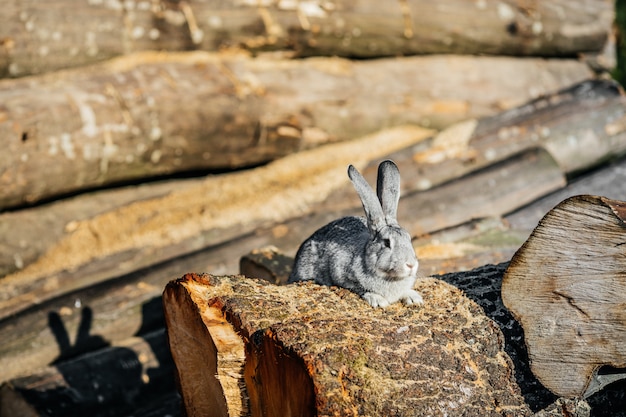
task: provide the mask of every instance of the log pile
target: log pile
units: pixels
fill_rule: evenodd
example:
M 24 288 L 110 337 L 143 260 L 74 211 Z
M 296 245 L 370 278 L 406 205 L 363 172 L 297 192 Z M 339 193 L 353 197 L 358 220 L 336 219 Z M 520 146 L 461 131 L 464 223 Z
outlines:
M 480 293 L 494 299 L 505 265 L 462 273 L 484 264 L 507 262 L 551 206 L 540 198 L 549 193 L 579 187 L 571 180 L 599 168 L 604 195 L 626 201 L 623 155 L 626 151 L 626 100 L 618 87 L 595 73 L 609 69 L 603 49 L 610 37 L 613 1 L 552 0 L 533 5 L 494 1 L 400 1 L 392 6 L 369 0 L 320 2 L 96 1 L 54 0 L 54 7 L 43 8 L 31 0 L 9 0 L 0 21 L 0 108 L 0 217 L 0 415 L 179 415 L 179 398 L 172 387 L 174 364 L 166 352 L 161 294 L 168 281 L 191 271 L 206 271 L 222 277 L 256 266 L 277 283 L 286 275 L 283 267 L 303 239 L 318 227 L 342 215 L 360 214 L 360 205 L 345 177 L 345 165 L 354 163 L 371 182 L 380 159 L 395 159 L 403 175 L 399 220 L 412 234 L 424 276 L 446 273 L 441 279 L 463 290 L 470 300 L 440 281 L 424 280 L 436 310 L 407 311 L 416 322 L 429 318 L 446 328 L 438 313 L 450 307 L 457 318 L 471 315 L 476 325 L 465 328 L 490 348 L 482 363 L 478 347 L 455 345 L 458 363 L 497 369 L 495 380 L 472 379 L 443 360 L 442 369 L 472 387 L 471 395 L 485 405 L 505 397 L 499 415 L 519 406 L 520 413 L 581 413 L 588 403 L 593 416 L 621 402 L 610 386 L 580 402 L 553 397 L 532 375 L 518 333 L 508 334 L 516 320 L 497 321 L 505 307 L 491 314 Z M 290 343 L 293 352 L 314 351 L 315 345 L 298 344 L 297 333 L 280 320 L 257 328 L 270 337 L 254 348 L 274 352 Z M 74 375 L 93 365 L 102 370 L 97 388 Z M 424 327 L 399 325 L 394 340 L 404 343 Z M 258 384 L 248 407 L 273 407 Z M 292 290 L 245 282 L 250 294 L 266 291 L 287 294 Z M 329 297 L 353 309 L 352 295 L 331 289 Z M 285 252 L 258 252 L 240 260 L 243 253 L 272 244 Z M 476 381 L 499 385 L 494 391 L 473 389 Z M 363 388 L 363 373 L 354 372 L 354 386 Z M 459 306 L 448 306 L 442 292 L 450 293 Z M 465 394 L 467 386 L 459 383 L 450 392 Z M 515 382 L 511 376 L 507 356 L 515 363 Z M 157 401 L 152 394 L 160 386 L 165 390 Z M 451 402 L 468 404 L 465 397 L 451 397 Z M 373 410 L 389 410 L 382 399 Z M 416 356 L 414 373 L 423 367 Z M 602 166 L 618 157 L 618 165 Z M 455 333 L 443 332 L 438 342 Z M 430 407 L 426 401 L 409 406 Z M 443 352 L 435 342 L 433 352 Z

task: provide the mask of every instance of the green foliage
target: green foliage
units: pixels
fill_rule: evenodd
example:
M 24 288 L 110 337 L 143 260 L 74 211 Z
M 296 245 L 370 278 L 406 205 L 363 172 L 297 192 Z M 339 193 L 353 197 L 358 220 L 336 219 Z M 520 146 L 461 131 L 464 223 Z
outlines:
M 616 44 L 616 61 L 617 59 L 616 67 L 613 72 L 613 78 L 619 82 L 622 86 L 626 86 L 626 0 L 615 0 L 615 6 Z

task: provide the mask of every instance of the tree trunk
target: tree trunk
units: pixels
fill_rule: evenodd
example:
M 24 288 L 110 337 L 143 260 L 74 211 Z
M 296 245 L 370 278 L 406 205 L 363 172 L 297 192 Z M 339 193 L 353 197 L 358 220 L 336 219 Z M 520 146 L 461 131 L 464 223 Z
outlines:
M 388 4 L 373 0 L 357 0 L 333 2 L 305 2 L 249 1 L 245 2 L 201 0 L 188 1 L 98 2 L 83 2 L 75 0 L 55 0 L 43 9 L 36 0 L 6 0 L 0 18 L 0 75 L 15 77 L 98 62 L 121 54 L 150 50 L 180 51 L 194 49 L 214 51 L 230 47 L 243 48 L 253 52 L 289 50 L 296 55 L 330 55 L 365 58 L 418 54 L 448 53 L 510 55 L 574 56 L 582 52 L 600 51 L 610 32 L 613 19 L 613 3 L 607 0 L 551 0 L 528 4 L 510 1 L 487 0 L 477 3 L 460 0 L 431 1 L 425 0 L 403 0 Z
M 502 289 L 503 300 L 523 326 L 533 372 L 542 383 L 556 394 L 567 397 L 589 396 L 610 383 L 626 377 L 625 369 L 613 369 L 626 367 L 626 313 L 624 309 L 626 302 L 626 264 L 624 260 L 626 235 L 626 203 L 595 196 L 577 196 L 564 201 L 547 214 L 513 258 L 505 276 Z
M 189 274 L 167 286 L 163 296 L 170 346 L 176 366 L 180 390 L 188 416 L 213 415 L 289 416 L 322 415 L 417 415 L 452 412 L 467 415 L 529 415 L 530 411 L 521 396 L 513 378 L 510 360 L 502 350 L 502 336 L 498 328 L 482 313 L 478 306 L 464 297 L 460 291 L 438 280 L 424 279 L 417 284 L 425 299 L 424 306 L 394 305 L 385 310 L 373 308 L 350 291 L 311 284 L 278 286 L 242 277 L 219 277 Z
M 242 55 L 201 53 L 166 55 L 145 53 L 130 56 L 86 69 L 69 71 L 38 77 L 0 82 L 0 134 L 4 150 L 0 155 L 0 210 L 94 187 L 185 171 L 232 168 L 260 164 L 300 149 L 358 137 L 384 128 L 408 123 L 436 127 L 440 127 L 468 118 L 485 116 L 590 77 L 592 72 L 582 63 L 572 60 L 553 60 L 447 56 L 420 57 L 354 62 L 334 58 L 299 60 L 252 59 Z
M 613 81 L 603 80 L 588 80 L 559 91 L 543 96 L 519 106 L 479 120 L 469 120 L 450 127 L 433 139 L 430 147 L 412 154 L 398 155 L 393 159 L 412 160 L 403 171 L 406 178 L 413 179 L 413 182 L 404 182 L 402 186 L 411 189 L 425 189 L 486 167 L 533 147 L 540 147 L 548 151 L 557 162 L 564 174 L 572 175 L 626 153 L 626 100 L 619 85 Z

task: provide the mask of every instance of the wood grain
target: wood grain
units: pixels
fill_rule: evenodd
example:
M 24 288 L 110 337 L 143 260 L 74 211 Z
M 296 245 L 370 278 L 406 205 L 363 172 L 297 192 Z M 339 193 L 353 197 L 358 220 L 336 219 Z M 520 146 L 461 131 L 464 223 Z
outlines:
M 603 365 L 619 368 L 626 368 L 626 313 L 623 307 L 626 302 L 626 280 L 624 276 L 626 265 L 624 261 L 626 228 L 623 202 L 588 195 L 572 197 L 562 202 L 547 214 L 513 258 L 504 278 L 502 290 L 503 300 L 523 326 L 533 372 L 543 384 L 557 394 L 566 397 L 589 396 L 611 382 L 624 377 L 624 372 L 601 373 Z

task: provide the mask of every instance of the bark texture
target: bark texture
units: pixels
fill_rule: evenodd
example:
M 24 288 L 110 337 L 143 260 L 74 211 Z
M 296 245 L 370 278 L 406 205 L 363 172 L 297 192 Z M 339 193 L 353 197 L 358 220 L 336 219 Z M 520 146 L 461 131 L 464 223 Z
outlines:
M 375 0 L 312 1 L 304 2 L 265 1 L 219 1 L 205 0 L 183 1 L 100 1 L 54 0 L 49 7 L 41 8 L 36 0 L 6 0 L 0 20 L 0 75 L 16 77 L 98 62 L 127 53 L 150 50 L 180 51 L 194 49 L 213 51 L 231 47 L 243 48 L 252 52 L 273 51 L 290 51 L 297 56 L 326 55 L 367 58 L 432 53 L 444 53 L 552 56 L 573 56 L 582 52 L 600 51 L 608 37 L 613 19 L 613 2 L 606 0 L 553 0 L 534 3 L 494 0 L 474 2 L 447 0 L 434 3 L 427 0 L 399 0 L 384 4 Z
M 387 309 L 373 309 L 353 292 L 310 284 L 277 286 L 239 276 L 223 277 L 190 274 L 168 285 L 164 293 L 164 304 L 171 351 L 177 368 L 181 391 L 188 416 L 205 415 L 210 410 L 223 410 L 213 415 L 304 415 L 401 415 L 462 413 L 466 415 L 530 415 L 514 381 L 510 359 L 502 350 L 502 336 L 498 327 L 458 290 L 438 280 L 424 279 L 417 286 L 426 299 L 424 307 L 393 306 Z
M 433 56 L 353 62 L 336 58 L 313 58 L 305 60 L 253 59 L 241 54 L 214 54 L 197 52 L 184 54 L 147 53 L 129 56 L 92 67 L 19 80 L 0 81 L 0 134 L 4 151 L 0 155 L 0 210 L 100 186 L 180 172 L 223 169 L 257 165 L 301 149 L 359 137 L 387 127 L 405 124 L 440 127 L 465 119 L 490 115 L 541 95 L 589 78 L 592 74 L 585 64 L 572 60 L 515 59 L 500 57 Z

